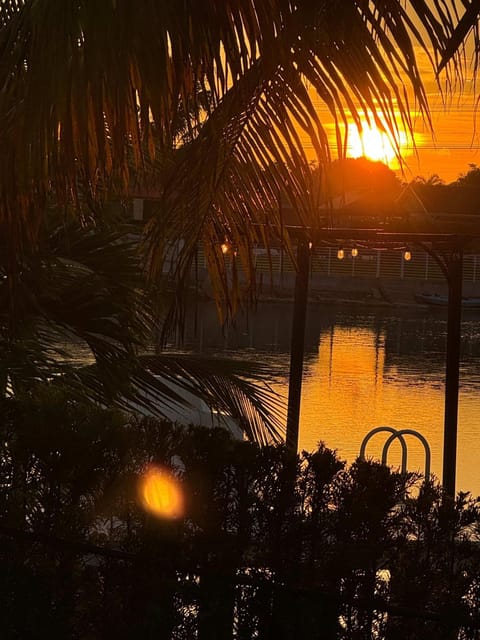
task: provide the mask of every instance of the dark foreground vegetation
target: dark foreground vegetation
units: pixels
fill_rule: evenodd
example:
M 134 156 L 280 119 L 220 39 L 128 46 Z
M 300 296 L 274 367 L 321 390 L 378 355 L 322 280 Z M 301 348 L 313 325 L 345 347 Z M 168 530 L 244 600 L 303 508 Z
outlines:
M 479 606 L 480 602 L 479 503 L 461 494 L 455 502 L 442 501 L 439 487 L 420 483 L 419 478 L 399 475 L 376 463 L 358 461 L 348 467 L 322 445 L 313 453 L 304 453 L 294 462 L 282 447 L 263 448 L 230 439 L 224 431 L 178 428 L 156 421 L 127 419 L 124 415 L 73 403 L 59 393 L 43 393 L 35 399 L 5 399 L 1 401 L 0 518 L 1 563 L 0 590 L 2 638 L 115 638 L 150 638 L 173 640 L 363 638 L 480 638 Z M 146 513 L 139 504 L 137 489 L 139 475 L 150 462 L 168 466 L 180 477 L 186 496 L 185 518 L 165 522 Z

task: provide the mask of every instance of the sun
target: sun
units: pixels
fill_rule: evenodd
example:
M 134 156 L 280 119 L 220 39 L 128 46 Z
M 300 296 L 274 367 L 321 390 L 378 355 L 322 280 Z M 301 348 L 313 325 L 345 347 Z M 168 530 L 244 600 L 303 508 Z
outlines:
M 364 157 L 374 161 L 380 161 L 388 165 L 393 163 L 397 160 L 397 156 L 394 139 L 379 128 L 373 127 L 366 123 L 362 123 L 362 131 L 360 132 L 355 124 L 349 124 L 347 132 L 347 156 L 355 158 Z M 399 131 L 396 136 L 398 146 L 400 150 L 407 144 L 407 137 L 405 132 Z

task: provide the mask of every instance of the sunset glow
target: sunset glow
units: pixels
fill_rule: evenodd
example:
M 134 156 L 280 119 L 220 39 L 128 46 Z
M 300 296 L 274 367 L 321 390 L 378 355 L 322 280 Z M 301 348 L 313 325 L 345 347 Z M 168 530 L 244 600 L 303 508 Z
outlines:
M 364 124 L 360 133 L 357 126 L 349 123 L 347 135 L 347 156 L 355 158 L 364 157 L 374 161 L 380 161 L 388 165 L 394 162 L 397 158 L 394 139 L 385 132 L 380 129 Z M 407 137 L 405 132 L 400 131 L 397 135 L 398 144 L 400 151 L 407 145 Z
M 178 479 L 166 470 L 155 467 L 151 467 L 140 480 L 140 496 L 144 507 L 153 514 L 160 517 L 172 519 L 176 519 L 182 516 L 184 511 L 184 505 L 183 494 Z

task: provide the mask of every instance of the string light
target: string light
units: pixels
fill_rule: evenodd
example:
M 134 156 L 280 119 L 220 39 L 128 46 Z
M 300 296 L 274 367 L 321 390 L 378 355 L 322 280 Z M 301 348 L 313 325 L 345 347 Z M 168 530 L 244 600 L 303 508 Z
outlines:
M 221 244 L 221 250 L 224 255 L 228 253 L 229 249 L 229 244 L 226 242 L 225 242 Z
M 352 257 L 357 257 L 358 255 L 358 248 L 354 246 L 351 250 L 351 253 Z
M 344 255 L 344 250 L 343 248 L 339 248 L 337 252 L 337 257 L 340 261 L 341 260 L 343 259 L 345 254 Z
M 407 248 L 404 252 L 403 257 L 405 261 L 409 261 L 412 259 L 412 255 L 411 251 Z

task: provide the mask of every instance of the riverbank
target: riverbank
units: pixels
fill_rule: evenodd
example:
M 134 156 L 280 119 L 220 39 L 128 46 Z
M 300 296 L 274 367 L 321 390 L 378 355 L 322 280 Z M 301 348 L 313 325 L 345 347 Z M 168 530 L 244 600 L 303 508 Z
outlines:
M 355 305 L 383 308 L 408 308 L 430 310 L 432 306 L 420 302 L 415 298 L 421 293 L 427 293 L 443 295 L 448 295 L 447 283 L 440 281 L 426 281 L 414 279 L 397 279 L 362 277 L 327 277 L 314 274 L 309 279 L 309 302 L 316 302 Z M 278 301 L 293 301 L 294 296 L 295 278 L 294 274 L 276 274 L 272 277 L 260 278 L 257 284 L 259 300 L 271 302 Z M 463 295 L 476 297 L 480 296 L 480 283 L 470 283 L 464 283 Z

